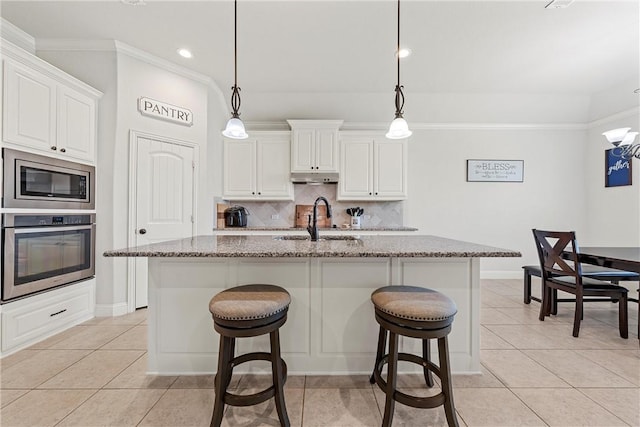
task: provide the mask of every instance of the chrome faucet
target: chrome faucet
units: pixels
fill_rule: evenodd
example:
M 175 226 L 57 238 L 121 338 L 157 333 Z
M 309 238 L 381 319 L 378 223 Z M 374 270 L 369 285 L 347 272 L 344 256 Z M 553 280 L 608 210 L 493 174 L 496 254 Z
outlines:
M 317 225 L 317 208 L 320 201 L 324 202 L 327 208 L 327 218 L 331 218 L 332 214 L 331 207 L 328 201 L 325 197 L 320 196 L 315 200 L 313 208 L 313 220 L 310 214 L 308 217 L 308 225 L 307 230 L 309 233 L 312 241 L 318 241 L 319 235 Z

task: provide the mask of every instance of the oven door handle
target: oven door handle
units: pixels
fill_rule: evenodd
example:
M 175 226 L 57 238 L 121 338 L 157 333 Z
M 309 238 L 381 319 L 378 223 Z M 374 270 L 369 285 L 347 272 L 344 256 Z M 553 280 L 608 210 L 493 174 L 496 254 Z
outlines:
M 18 228 L 14 228 L 14 232 L 16 235 L 21 234 L 44 233 L 54 233 L 67 231 L 90 230 L 93 228 L 94 224 L 88 224 L 86 225 L 69 226 L 59 227 L 32 227 Z

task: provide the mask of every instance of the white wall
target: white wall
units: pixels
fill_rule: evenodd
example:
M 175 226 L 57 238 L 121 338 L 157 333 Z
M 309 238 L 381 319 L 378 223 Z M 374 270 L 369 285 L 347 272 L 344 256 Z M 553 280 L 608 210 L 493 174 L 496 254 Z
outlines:
M 619 116 L 615 118 L 602 120 L 597 123 L 589 130 L 586 143 L 585 188 L 587 205 L 586 214 L 588 226 L 588 232 L 580 244 L 584 246 L 590 245 L 619 246 L 640 246 L 640 159 L 631 158 L 632 176 L 632 185 L 605 188 L 604 151 L 613 147 L 602 137 L 602 132 L 621 127 L 630 127 L 635 131 L 640 130 L 640 121 L 637 110 L 631 110 L 628 114 Z
M 588 121 L 590 100 L 588 96 L 544 94 L 437 93 L 416 93 L 406 88 L 405 118 L 411 123 L 582 123 Z M 259 121 L 277 121 L 281 122 L 285 119 L 338 119 L 345 120 L 345 126 L 355 122 L 374 123 L 385 123 L 393 119 L 395 94 L 391 85 L 389 92 L 377 93 L 349 92 L 345 93 L 304 93 L 242 92 L 242 110 L 247 116 L 258 118 Z
M 104 93 L 98 104 L 97 173 L 96 198 L 96 208 L 97 212 L 96 221 L 96 275 L 97 279 L 96 294 L 96 300 L 98 304 L 111 304 L 114 300 L 114 272 L 112 259 L 102 257 L 103 252 L 114 248 L 113 238 L 114 234 L 114 225 L 112 220 L 113 192 L 113 173 L 117 102 L 116 63 L 116 55 L 114 50 L 109 51 L 38 51 L 38 56 L 50 63 L 99 90 Z
M 99 105 L 98 137 L 97 238 L 96 276 L 97 280 L 97 306 L 101 314 L 120 313 L 126 308 L 127 296 L 127 260 L 123 258 L 106 258 L 101 256 L 105 250 L 126 247 L 128 243 L 128 215 L 129 131 L 134 130 L 191 142 L 199 145 L 199 193 L 197 197 L 197 234 L 211 234 L 213 226 L 213 196 L 221 191 L 221 139 L 220 131 L 227 117 L 227 112 L 219 90 L 205 81 L 191 79 L 151 63 L 131 55 L 131 48 L 117 51 L 112 50 L 98 51 L 38 51 L 39 56 L 51 63 L 102 91 L 104 95 Z M 194 123 L 189 127 L 141 115 L 137 109 L 137 100 L 141 95 L 190 109 L 193 113 Z M 213 130 L 209 132 L 210 121 Z
M 153 134 L 194 143 L 199 146 L 199 176 L 195 178 L 201 183 L 197 197 L 197 235 L 210 233 L 213 226 L 213 212 L 212 203 L 205 202 L 213 197 L 211 190 L 207 185 L 207 151 L 208 89 L 206 85 L 150 64 L 119 50 L 117 55 L 118 103 L 114 158 L 111 166 L 113 170 L 113 203 L 112 207 L 113 227 L 113 248 L 127 247 L 129 234 L 137 224 L 128 224 L 129 200 L 128 190 L 129 158 L 129 139 L 131 130 Z M 189 109 L 193 114 L 193 126 L 186 126 L 141 115 L 137 108 L 139 97 L 147 97 Z M 116 258 L 114 262 L 114 304 L 127 302 L 126 271 L 126 259 Z
M 519 275 L 522 265 L 537 262 L 531 229 L 536 228 L 585 230 L 585 197 L 582 188 L 584 155 L 583 144 L 585 132 L 580 130 L 546 129 L 525 128 L 521 129 L 456 129 L 453 125 L 451 130 L 416 130 L 409 144 L 409 198 L 405 203 L 406 225 L 418 227 L 421 234 L 432 234 L 522 251 L 523 258 L 489 258 L 481 260 L 481 269 L 485 275 L 502 276 L 510 272 L 512 276 Z M 493 159 L 524 160 L 524 183 L 490 183 L 466 182 L 466 163 L 467 159 Z
M 604 189 L 603 152 L 607 147 L 600 132 L 616 127 L 629 126 L 640 128 L 637 111 L 604 119 L 604 114 L 613 114 L 618 106 L 628 108 L 635 101 L 620 87 L 589 98 L 572 97 L 484 94 L 455 94 L 413 95 L 405 108 L 410 123 L 416 125 L 409 147 L 409 199 L 404 203 L 405 225 L 418 227 L 421 234 L 434 234 L 519 250 L 524 258 L 482 260 L 481 266 L 484 276 L 519 276 L 521 265 L 537 262 L 531 228 L 571 229 L 576 231 L 583 245 L 594 244 L 640 245 L 640 164 L 634 159 L 634 186 Z M 198 199 L 199 234 L 209 234 L 213 225 L 213 197 L 222 193 L 222 144 L 219 132 L 228 117 L 226 103 L 217 88 L 193 81 L 120 53 L 114 74 L 99 70 L 113 68 L 107 53 L 102 60 L 79 61 L 70 53 L 46 57 L 78 77 L 106 93 L 101 108 L 101 128 L 117 110 L 117 130 L 111 136 L 100 128 L 99 166 L 102 174 L 111 173 L 109 195 L 100 195 L 111 211 L 100 212 L 103 250 L 126 246 L 128 135 L 130 129 L 160 134 L 201 144 L 201 189 Z M 243 94 L 243 112 L 270 113 L 280 123 L 279 112 L 287 110 L 287 118 L 326 118 L 345 119 L 345 128 L 373 122 L 378 127 L 383 126 L 379 105 L 383 97 L 392 115 L 393 94 L 292 94 Z M 466 159 L 524 159 L 524 183 L 466 183 Z M 142 116 L 135 110 L 138 96 L 146 96 L 190 108 L 196 117 L 206 117 L 207 126 L 197 123 L 188 128 Z M 108 283 L 99 287 L 98 303 L 123 303 L 126 299 L 126 261 L 122 259 L 101 259 L 98 264 L 101 279 Z M 117 103 L 107 108 L 112 112 L 104 116 L 104 102 L 108 104 L 116 74 L 118 84 Z M 410 116 L 425 118 L 423 126 Z M 104 224 L 112 216 L 113 223 Z M 508 124 L 531 123 L 522 126 Z

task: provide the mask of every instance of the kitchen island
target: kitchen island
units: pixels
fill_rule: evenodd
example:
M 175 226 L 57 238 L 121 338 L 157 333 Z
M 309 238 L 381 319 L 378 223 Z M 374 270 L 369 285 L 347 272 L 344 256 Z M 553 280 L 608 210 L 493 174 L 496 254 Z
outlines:
M 165 375 L 211 373 L 216 369 L 218 340 L 208 308 L 209 299 L 225 288 L 248 283 L 277 284 L 287 289 L 292 299 L 287 321 L 281 330 L 281 348 L 291 374 L 331 374 L 370 373 L 374 361 L 378 328 L 370 299 L 371 292 L 384 285 L 419 285 L 442 291 L 456 302 L 458 309 L 449 343 L 453 372 L 480 373 L 479 349 L 480 311 L 479 262 L 481 257 L 519 257 L 520 252 L 433 236 L 328 236 L 317 242 L 302 240 L 305 236 L 203 236 L 105 252 L 104 256 L 149 257 L 148 372 Z M 268 350 L 268 337 L 238 340 L 238 352 Z M 401 337 L 401 351 L 419 351 L 421 347 L 417 340 Z

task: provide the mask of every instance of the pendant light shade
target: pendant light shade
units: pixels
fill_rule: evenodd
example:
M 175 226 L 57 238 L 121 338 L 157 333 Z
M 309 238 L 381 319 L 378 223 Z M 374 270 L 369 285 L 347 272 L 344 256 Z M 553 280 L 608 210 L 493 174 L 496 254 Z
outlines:
M 233 117 L 228 120 L 225 130 L 222 132 L 224 136 L 233 139 L 244 139 L 248 138 L 248 134 L 246 132 L 243 122 L 238 118 Z
M 412 131 L 408 129 L 408 124 L 405 119 L 401 117 L 397 117 L 392 121 L 386 136 L 389 139 L 401 139 L 406 138 L 412 135 Z
M 241 104 L 240 93 L 240 89 L 237 84 L 237 0 L 234 0 L 234 85 L 232 88 L 231 104 L 232 108 L 232 116 L 227 123 L 226 127 L 222 134 L 226 137 L 233 139 L 244 139 L 248 138 L 243 122 L 239 118 L 240 115 L 239 110 Z
M 400 4 L 400 0 L 398 0 L 397 5 L 397 47 L 396 51 L 397 69 L 397 84 L 395 88 L 396 95 L 395 98 L 395 118 L 392 122 L 386 135 L 387 138 L 392 139 L 401 139 L 406 138 L 412 135 L 412 133 L 409 129 L 408 124 L 403 117 L 404 96 L 403 91 L 403 87 L 400 83 Z

